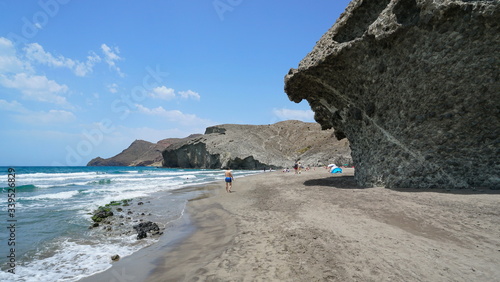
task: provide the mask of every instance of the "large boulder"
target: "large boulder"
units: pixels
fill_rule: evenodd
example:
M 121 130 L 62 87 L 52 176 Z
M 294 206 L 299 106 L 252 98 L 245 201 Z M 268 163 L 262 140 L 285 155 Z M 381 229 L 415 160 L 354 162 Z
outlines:
M 155 223 L 150 221 L 146 222 L 143 222 L 133 226 L 133 230 L 134 228 L 136 230 L 138 234 L 136 238 L 139 240 L 147 237 L 147 233 L 151 233 L 154 235 L 160 235 L 160 230 L 159 226 Z
M 484 187 L 499 188 L 500 184 L 500 46 L 500 1 L 406 0 L 353 0 L 331 29 L 318 41 L 312 52 L 301 61 L 297 69 L 291 69 L 285 79 L 285 90 L 291 100 L 297 103 L 306 98 L 315 113 L 315 118 L 324 129 L 335 128 L 335 136 L 340 139 L 347 137 L 350 142 L 356 170 L 355 177 L 359 184 L 366 186 L 381 185 L 388 187 L 437 187 L 460 188 Z

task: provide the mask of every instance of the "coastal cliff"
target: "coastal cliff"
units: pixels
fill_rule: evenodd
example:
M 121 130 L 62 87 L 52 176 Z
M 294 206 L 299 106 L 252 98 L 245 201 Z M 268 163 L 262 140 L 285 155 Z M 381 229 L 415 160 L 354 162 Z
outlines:
M 173 144 L 193 137 L 199 136 L 202 134 L 194 134 L 186 138 L 170 138 L 161 140 L 156 143 L 152 143 L 144 140 L 136 140 L 126 149 L 117 155 L 113 157 L 105 159 L 98 157 L 91 160 L 86 166 L 161 166 L 163 161 L 162 152 L 164 149 Z
M 297 69 L 291 69 L 285 78 L 285 90 L 291 101 L 298 102 L 306 98 L 315 114 L 315 119 L 324 129 L 335 128 L 335 136 L 341 139 L 347 137 L 351 143 L 352 157 L 356 167 L 355 179 L 362 186 L 384 185 L 388 187 L 421 188 L 429 187 L 470 188 L 482 187 L 500 188 L 500 74 L 500 1 L 412 0 L 353 0 L 333 26 L 317 43 L 313 50 L 300 63 Z
M 177 168 L 205 168 L 216 169 L 228 166 L 233 169 L 291 168 L 295 161 L 299 160 L 305 165 L 325 165 L 333 161 L 339 165 L 352 164 L 348 140 L 339 141 L 333 138 L 334 130 L 322 130 L 318 124 L 295 121 L 285 121 L 269 125 L 243 125 L 231 124 L 219 125 L 207 128 L 204 135 L 192 138 L 174 144 L 163 150 L 163 166 Z

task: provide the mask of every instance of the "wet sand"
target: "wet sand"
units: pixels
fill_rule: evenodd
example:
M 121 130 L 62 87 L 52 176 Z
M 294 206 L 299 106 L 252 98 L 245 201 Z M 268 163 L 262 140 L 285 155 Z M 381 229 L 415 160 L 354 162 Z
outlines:
M 188 206 L 189 222 L 196 226 L 196 230 L 182 240 L 145 256 L 132 255 L 126 263 L 111 269 L 123 279 L 114 281 L 500 281 L 500 191 L 442 190 L 393 190 L 379 187 L 362 189 L 355 186 L 352 169 L 345 169 L 343 174 L 329 174 L 323 168 L 301 174 L 274 172 L 236 179 L 232 193 L 225 193 L 222 180 L 211 192 L 213 196 L 191 201 Z M 126 266 L 132 264 L 142 268 L 141 275 Z M 110 281 L 117 275 L 93 281 Z

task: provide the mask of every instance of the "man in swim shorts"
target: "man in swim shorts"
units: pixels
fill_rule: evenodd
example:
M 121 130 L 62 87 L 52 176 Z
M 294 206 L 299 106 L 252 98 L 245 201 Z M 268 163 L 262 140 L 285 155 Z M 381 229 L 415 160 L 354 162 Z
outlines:
M 228 167 L 225 171 L 225 176 L 226 188 L 226 192 L 231 193 L 232 185 L 232 181 L 234 181 L 234 179 L 231 171 Z

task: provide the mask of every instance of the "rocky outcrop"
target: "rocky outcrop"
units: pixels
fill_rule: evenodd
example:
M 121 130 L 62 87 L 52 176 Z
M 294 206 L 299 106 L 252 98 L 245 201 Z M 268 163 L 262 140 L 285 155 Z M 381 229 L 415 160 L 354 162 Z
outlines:
M 176 168 L 203 168 L 218 169 L 226 166 L 235 169 L 262 169 L 291 167 L 296 160 L 300 160 L 304 165 L 325 165 L 333 161 L 340 165 L 352 163 L 348 140 L 337 141 L 332 137 L 334 133 L 332 129 L 322 131 L 319 125 L 315 123 L 306 123 L 298 121 L 285 121 L 270 125 L 246 125 L 226 124 L 207 128 L 204 135 L 171 145 L 163 151 L 164 166 Z
M 97 209 L 91 218 L 94 222 L 100 222 L 104 219 L 108 217 L 113 216 L 113 212 L 112 212 L 110 207 L 102 207 L 102 206 Z
M 116 156 L 106 159 L 98 157 L 91 160 L 86 166 L 161 166 L 163 160 L 162 151 L 169 146 L 178 142 L 185 140 L 186 138 L 169 138 L 161 140 L 156 143 L 152 143 L 144 140 L 135 140 L 131 145 Z M 191 137 L 201 136 L 201 134 L 193 134 L 187 138 L 193 138 Z
M 297 103 L 306 98 L 315 113 L 315 119 L 325 128 L 335 128 L 336 137 L 349 139 L 356 170 L 355 177 L 359 184 L 366 186 L 381 185 L 388 187 L 450 187 L 461 188 L 482 187 L 499 188 L 500 184 L 500 50 L 500 1 L 412 0 L 353 0 L 331 29 L 318 41 L 312 52 L 300 62 L 298 69 L 291 69 L 285 79 L 285 90 L 291 100 Z
M 138 224 L 133 226 L 133 229 L 137 231 L 138 234 L 136 238 L 139 240 L 147 237 L 147 233 L 150 233 L 154 235 L 160 235 L 160 230 L 159 226 L 155 223 L 150 221 L 146 222 L 142 222 Z
M 139 202 L 135 205 L 131 206 L 130 203 L 134 201 L 133 199 L 126 199 L 119 201 L 112 201 L 104 206 L 100 206 L 97 210 L 94 211 L 91 218 L 94 223 L 88 228 L 92 230 L 93 236 L 98 236 L 108 238 L 123 238 L 124 236 L 128 237 L 134 233 L 137 233 L 136 239 L 140 240 L 149 236 L 158 238 L 157 237 L 162 235 L 165 227 L 161 227 L 156 223 L 149 220 L 145 221 L 153 214 L 149 213 L 147 216 L 143 211 L 145 210 L 136 208 L 139 206 L 146 205 L 142 202 Z M 118 260 L 120 256 L 112 256 L 112 260 Z M 150 204 L 151 202 L 147 200 L 146 204 Z

